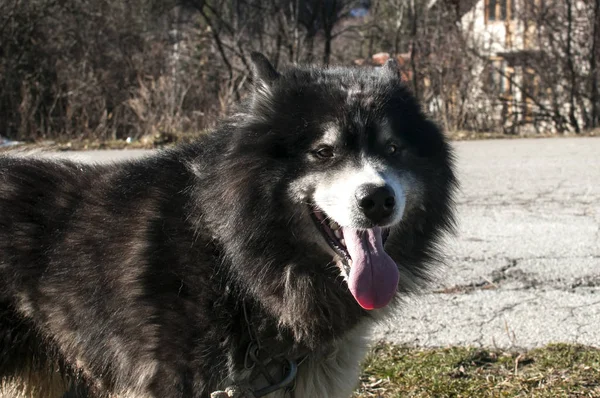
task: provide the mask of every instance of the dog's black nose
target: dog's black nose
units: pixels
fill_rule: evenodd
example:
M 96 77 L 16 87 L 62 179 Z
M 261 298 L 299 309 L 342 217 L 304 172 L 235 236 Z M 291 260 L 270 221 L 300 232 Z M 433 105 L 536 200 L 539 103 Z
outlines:
M 395 206 L 395 196 L 393 190 L 388 186 L 364 185 L 357 193 L 356 198 L 360 208 L 367 218 L 376 224 L 387 218 L 393 213 Z

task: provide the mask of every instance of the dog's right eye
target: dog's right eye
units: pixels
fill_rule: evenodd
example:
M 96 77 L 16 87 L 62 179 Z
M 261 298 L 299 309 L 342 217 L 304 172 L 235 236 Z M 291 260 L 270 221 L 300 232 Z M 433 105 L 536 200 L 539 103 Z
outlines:
M 324 146 L 315 150 L 314 152 L 317 157 L 323 159 L 329 159 L 334 157 L 334 151 L 332 147 L 328 146 Z

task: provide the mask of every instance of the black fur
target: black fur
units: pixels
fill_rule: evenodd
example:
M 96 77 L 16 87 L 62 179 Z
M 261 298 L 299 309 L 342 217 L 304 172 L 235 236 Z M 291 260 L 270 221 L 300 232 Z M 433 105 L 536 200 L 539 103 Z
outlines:
M 77 384 L 94 396 L 126 391 L 145 392 L 154 397 L 205 397 L 241 368 L 249 337 L 241 303 L 246 303 L 251 321 L 261 340 L 270 341 L 271 349 L 293 355 L 295 351 L 317 354 L 369 316 L 356 302 L 334 267 L 327 266 L 332 257 L 305 238 L 305 204 L 290 200 L 289 187 L 294 180 L 327 167 L 304 160 L 319 132 L 319 125 L 334 119 L 344 128 L 348 155 L 372 142 L 373 119 L 388 117 L 394 132 L 407 146 L 406 154 L 394 166 L 410 170 L 424 189 L 420 205 L 411 210 L 389 238 L 385 249 L 417 284 L 428 279 L 428 269 L 439 259 L 438 240 L 452 225 L 452 195 L 455 185 L 451 150 L 439 129 L 424 117 L 416 102 L 393 73 L 363 69 L 292 68 L 279 74 L 263 59 L 254 55 L 255 79 L 263 85 L 214 131 L 195 142 L 153 154 L 140 160 L 104 166 L 0 156 L 0 377 L 13 377 L 35 370 L 58 369 L 68 383 Z M 349 102 L 346 90 L 351 86 L 361 87 L 362 97 Z M 412 288 L 399 289 L 400 296 Z

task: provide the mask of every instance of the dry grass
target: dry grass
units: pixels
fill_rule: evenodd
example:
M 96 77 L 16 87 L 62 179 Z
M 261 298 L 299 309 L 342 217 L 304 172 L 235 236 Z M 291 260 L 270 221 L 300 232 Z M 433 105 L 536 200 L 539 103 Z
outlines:
M 354 396 L 358 398 L 375 397 L 385 398 L 392 397 L 584 397 L 600 397 L 600 349 L 576 345 L 556 344 L 526 352 L 490 350 L 457 347 L 434 349 L 420 349 L 381 344 L 376 346 L 366 360 L 360 386 Z
M 454 141 L 486 140 L 495 139 L 505 139 L 538 138 L 549 138 L 582 137 L 595 137 L 600 136 L 600 129 L 592 129 L 594 130 L 585 131 L 578 134 L 572 133 L 559 134 L 557 133 L 534 133 L 512 134 L 508 134 L 489 132 L 466 131 L 462 130 L 447 133 L 449 138 Z
M 49 151 L 74 151 L 97 150 L 147 149 L 152 149 L 170 146 L 176 143 L 191 142 L 203 133 L 155 133 L 146 135 L 136 140 L 105 140 L 91 139 L 69 140 L 42 141 L 31 143 L 23 143 L 19 145 L 12 146 L 0 147 L 0 152 L 38 150 L 46 152 Z

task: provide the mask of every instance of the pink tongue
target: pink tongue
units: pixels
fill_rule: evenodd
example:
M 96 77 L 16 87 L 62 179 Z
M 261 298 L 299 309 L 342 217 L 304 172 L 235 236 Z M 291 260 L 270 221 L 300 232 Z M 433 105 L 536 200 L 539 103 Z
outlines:
M 399 272 L 396 264 L 383 249 L 381 228 L 376 227 L 368 230 L 359 230 L 344 228 L 343 233 L 347 249 L 352 261 L 348 284 L 351 292 L 361 307 L 369 310 L 383 307 L 387 305 L 393 297 L 396 291 L 399 279 Z

